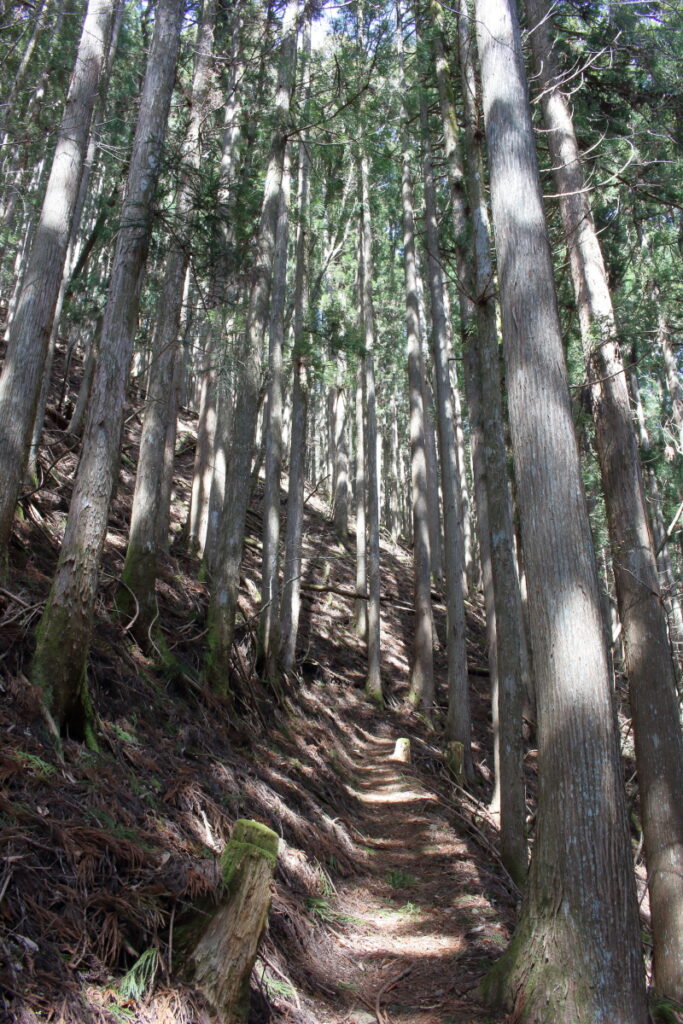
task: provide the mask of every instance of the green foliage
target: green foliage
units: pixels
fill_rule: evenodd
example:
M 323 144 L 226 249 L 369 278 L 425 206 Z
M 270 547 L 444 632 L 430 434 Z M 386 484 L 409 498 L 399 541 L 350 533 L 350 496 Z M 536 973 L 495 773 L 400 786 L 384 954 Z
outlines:
M 160 958 L 158 950 L 154 948 L 148 948 L 139 958 L 119 982 L 119 992 L 124 999 L 140 1000 L 150 992 L 153 987 L 160 964 Z
M 398 889 L 411 888 L 415 886 L 417 882 L 416 877 L 409 873 L 398 869 L 391 869 L 386 876 L 386 880 L 393 888 Z

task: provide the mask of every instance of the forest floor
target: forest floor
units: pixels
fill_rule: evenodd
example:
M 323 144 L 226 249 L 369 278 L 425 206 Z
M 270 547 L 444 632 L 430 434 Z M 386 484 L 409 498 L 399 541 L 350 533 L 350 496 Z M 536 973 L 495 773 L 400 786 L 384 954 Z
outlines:
M 135 408 L 129 409 L 120 476 L 104 557 L 88 676 L 97 716 L 99 751 L 67 738 L 59 754 L 46 727 L 39 694 L 29 681 L 32 638 L 56 563 L 77 455 L 55 393 L 49 414 L 39 487 L 26 494 L 12 543 L 9 575 L 0 593 L 0 848 L 4 856 L 0 877 L 0 1021 L 17 1024 L 51 1021 L 69 1024 L 202 1024 L 210 1018 L 184 976 L 175 941 L 180 926 L 197 902 L 221 897 L 217 861 L 237 817 L 254 817 L 279 832 L 281 844 L 268 930 L 252 980 L 252 1020 L 312 1024 L 466 1024 L 501 1021 L 477 1003 L 477 985 L 511 935 L 518 896 L 497 858 L 495 825 L 487 811 L 492 763 L 483 619 L 477 604 L 467 607 L 477 784 L 466 794 L 449 774 L 442 755 L 446 661 L 442 648 L 435 649 L 439 709 L 430 723 L 406 704 L 412 637 L 411 552 L 385 537 L 382 547 L 382 667 L 386 705 L 380 709 L 364 697 L 365 651 L 353 628 L 353 601 L 337 591 L 355 589 L 353 551 L 335 541 L 325 501 L 307 487 L 302 620 L 296 672 L 276 694 L 253 673 L 253 640 L 260 562 L 260 495 L 258 487 L 249 516 L 231 701 L 220 700 L 202 685 L 207 590 L 198 565 L 176 542 L 165 561 L 158 589 L 160 624 L 178 663 L 170 673 L 135 644 L 113 603 L 124 554 L 141 420 Z M 172 527 L 178 539 L 189 499 L 195 423 L 186 416 L 179 438 Z M 392 758 L 398 737 L 411 739 L 410 764 Z M 445 609 L 436 594 L 436 633 L 445 636 Z M 78 386 L 79 365 L 70 370 L 68 395 Z

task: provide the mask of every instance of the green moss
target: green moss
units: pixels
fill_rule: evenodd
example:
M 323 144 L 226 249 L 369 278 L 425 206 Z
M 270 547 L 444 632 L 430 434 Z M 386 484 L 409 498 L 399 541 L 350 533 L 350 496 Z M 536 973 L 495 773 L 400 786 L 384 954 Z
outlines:
M 233 834 L 224 851 L 221 858 L 221 872 L 224 883 L 230 887 L 240 873 L 245 860 L 256 857 L 268 860 L 274 868 L 276 864 L 279 845 L 279 837 L 269 828 L 261 823 L 246 819 L 239 819 L 234 825 Z
M 509 986 L 512 974 L 516 966 L 518 957 L 522 950 L 522 937 L 518 931 L 513 937 L 505 953 L 490 969 L 484 977 L 479 987 L 479 994 L 482 1002 L 489 1006 L 501 1009 L 507 1007 L 509 1002 Z
M 49 601 L 38 628 L 36 649 L 31 668 L 31 681 L 42 690 L 47 712 L 54 721 L 56 730 L 62 734 L 69 733 L 72 738 L 85 742 L 90 749 L 98 750 L 94 726 L 95 716 L 87 678 L 87 658 L 89 647 L 89 631 L 87 627 L 75 630 L 70 609 Z
M 231 693 L 229 681 L 229 660 L 224 656 L 220 639 L 220 631 L 218 623 L 210 620 L 207 637 L 206 677 L 210 689 L 219 696 L 230 697 Z

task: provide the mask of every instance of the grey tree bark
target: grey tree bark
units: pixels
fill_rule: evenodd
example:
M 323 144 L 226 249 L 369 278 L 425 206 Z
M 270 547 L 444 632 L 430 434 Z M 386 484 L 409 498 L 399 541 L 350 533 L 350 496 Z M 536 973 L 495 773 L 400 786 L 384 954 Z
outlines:
M 638 919 L 618 744 L 600 610 L 599 587 L 571 413 L 549 242 L 544 217 L 517 14 L 510 0 L 477 0 L 475 8 L 498 267 L 511 432 L 529 593 L 529 613 L 537 687 L 539 784 L 537 830 L 521 919 L 507 952 L 486 978 L 486 997 L 511 1009 L 521 1024 L 643 1024 L 647 1018 Z
M 349 480 L 348 447 L 346 437 L 346 394 L 343 378 L 345 367 L 345 362 L 340 356 L 340 364 L 339 373 L 340 381 L 336 389 L 334 408 L 336 468 L 333 504 L 333 519 L 335 532 L 339 540 L 344 544 L 348 538 L 348 486 Z
M 431 563 L 424 412 L 423 402 L 424 374 L 421 343 L 416 260 L 414 202 L 411 169 L 411 154 L 407 141 L 407 111 L 402 104 L 402 117 L 404 124 L 404 149 L 402 162 L 403 245 L 406 304 L 406 339 L 410 417 L 411 483 L 413 535 L 413 586 L 415 617 L 409 696 L 414 705 L 430 710 L 434 702 L 433 619 L 431 599 Z M 401 83 L 405 95 L 405 80 L 403 64 L 403 29 L 400 4 L 397 0 L 397 35 L 401 68 Z
M 409 693 L 411 702 L 427 710 L 431 708 L 434 700 L 433 643 L 433 622 L 431 598 L 431 569 L 427 477 L 423 399 L 423 368 L 419 329 L 415 256 L 415 234 L 412 183 L 410 169 L 410 154 L 404 150 L 402 189 L 403 205 L 404 261 L 406 296 L 406 321 L 410 425 L 412 503 L 413 519 L 414 600 L 415 614 L 414 639 Z
M 87 683 L 87 662 L 100 560 L 106 534 L 109 506 L 117 471 L 126 383 L 131 359 L 152 216 L 152 205 L 158 178 L 174 80 L 184 3 L 180 0 L 161 0 L 156 10 L 154 34 L 146 70 L 123 207 L 115 251 L 111 282 L 104 318 L 100 353 L 92 386 L 83 446 L 58 564 L 47 604 L 40 622 L 32 668 L 32 679 L 43 688 L 46 705 L 60 727 L 93 742 L 90 699 Z
M 199 135 L 206 108 L 211 79 L 210 75 L 216 10 L 215 0 L 203 0 L 195 51 L 195 62 L 191 92 L 191 113 L 183 148 L 183 164 L 176 202 L 175 228 L 163 275 L 149 384 L 140 445 L 128 541 L 122 577 L 122 587 L 116 600 L 123 612 L 135 616 L 132 631 L 143 647 L 164 650 L 159 632 L 153 639 L 150 632 L 158 614 L 155 591 L 162 540 L 158 525 L 162 501 L 167 435 L 171 419 L 175 422 L 176 413 L 173 384 L 179 345 L 185 279 L 189 255 L 193 179 L 200 161 Z
M 281 665 L 284 672 L 292 671 L 295 659 L 300 607 L 300 580 L 302 568 L 303 503 L 304 499 L 305 457 L 307 445 L 308 385 L 303 349 L 304 337 L 304 310 L 307 306 L 307 274 L 309 179 L 308 148 L 301 145 L 298 190 L 298 212 L 293 321 L 293 372 L 289 472 L 284 565 L 281 607 Z
M 523 755 L 522 715 L 525 691 L 529 688 L 527 647 L 520 588 L 514 554 L 514 534 L 503 413 L 502 387 L 489 221 L 484 185 L 484 164 L 478 128 L 477 88 L 473 47 L 467 12 L 461 12 L 458 21 L 461 86 L 465 119 L 464 144 L 464 172 L 471 227 L 473 267 L 470 279 L 476 323 L 476 347 L 479 362 L 480 406 L 486 468 L 487 508 L 495 608 L 497 691 L 491 696 L 498 712 L 493 716 L 496 787 L 499 803 L 502 860 L 513 879 L 521 888 L 527 871 L 526 815 Z
M 542 0 L 526 0 L 527 12 L 535 31 L 529 35 L 541 92 L 541 102 L 579 314 L 583 351 L 591 384 L 593 420 L 610 536 L 616 593 L 625 646 L 625 662 L 633 721 L 653 936 L 655 985 L 660 992 L 683 1002 L 683 736 L 681 732 L 675 670 L 669 642 L 665 610 L 660 597 L 654 549 L 647 516 L 637 442 L 605 265 L 585 186 L 581 159 L 568 102 L 560 87 L 561 75 L 552 47 L 548 5 Z
M 366 441 L 364 407 L 364 378 L 362 360 L 359 359 L 356 374 L 355 407 L 355 455 L 356 459 L 355 476 L 356 538 L 356 593 L 367 594 L 366 519 Z M 367 634 L 367 600 L 360 598 L 355 601 L 355 630 L 364 640 Z
M 28 461 L 28 477 L 35 480 L 37 473 L 38 455 L 51 381 L 54 356 L 60 325 L 63 306 L 71 279 L 72 271 L 76 271 L 78 264 L 82 266 L 80 256 L 76 263 L 76 243 L 84 207 L 90 188 L 91 179 L 98 148 L 97 132 L 91 130 L 72 220 L 58 295 L 56 300 L 40 392 L 33 426 Z M 106 58 L 101 71 L 95 122 L 101 121 L 106 105 L 110 73 L 116 52 L 124 11 L 122 0 L 115 0 Z M 97 221 L 92 236 L 96 238 Z
M 10 327 L 8 347 L 0 384 L 0 476 L 4 482 L 0 494 L 0 561 L 5 559 L 16 504 L 27 463 L 30 442 L 48 346 L 81 179 L 101 71 L 104 64 L 114 5 L 113 0 L 89 0 L 41 213 L 17 304 Z
M 258 641 L 258 657 L 272 680 L 276 679 L 280 645 L 279 627 L 280 623 L 279 601 L 280 482 L 282 462 L 282 401 L 283 351 L 285 327 L 285 307 L 287 276 L 287 258 L 289 234 L 289 211 L 291 174 L 289 146 L 284 157 L 274 261 L 269 339 L 269 369 L 267 418 L 265 426 L 265 480 L 263 510 L 262 577 Z M 310 43 L 310 29 L 307 37 Z
M 375 322 L 373 295 L 372 223 L 370 205 L 369 164 L 367 153 L 362 151 L 359 162 L 359 177 L 361 189 L 361 216 L 360 221 L 361 243 L 361 303 L 364 356 L 366 436 L 367 496 L 367 645 L 368 668 L 365 692 L 374 700 L 383 702 L 380 659 L 380 500 L 377 443 L 377 424 L 374 368 Z
M 275 125 L 272 136 L 256 250 L 257 254 L 249 300 L 240 382 L 236 398 L 232 442 L 226 480 L 226 494 L 209 610 L 207 677 L 212 689 L 228 694 L 230 654 L 233 640 L 246 516 L 251 490 L 245 483 L 250 477 L 262 383 L 262 351 L 269 320 L 271 283 L 283 165 L 287 140 L 287 125 L 296 76 L 298 0 L 289 0 L 284 16 L 278 62 L 278 85 L 275 103 Z
M 437 419 L 445 534 L 445 567 L 448 625 L 447 649 L 448 661 L 448 696 L 447 739 L 462 745 L 463 765 L 466 777 L 472 778 L 471 729 L 465 627 L 465 615 L 463 589 L 464 559 L 461 523 L 462 519 L 461 496 L 457 461 L 454 416 L 448 366 L 450 351 L 450 327 L 445 314 L 444 295 L 445 288 L 439 242 L 438 222 L 426 100 L 423 93 L 420 98 L 420 119 L 422 132 L 427 274 L 431 301 L 432 325 L 432 349 L 436 382 Z

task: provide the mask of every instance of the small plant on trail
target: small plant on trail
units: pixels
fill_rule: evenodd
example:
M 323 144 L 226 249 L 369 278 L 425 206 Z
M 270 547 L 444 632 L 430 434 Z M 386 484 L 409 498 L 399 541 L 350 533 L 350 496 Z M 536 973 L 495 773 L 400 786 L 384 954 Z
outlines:
M 391 869 L 386 876 L 387 882 L 394 888 L 398 889 L 411 888 L 416 884 L 417 880 L 412 874 L 403 871 L 399 869 Z
M 39 778 L 47 778 L 55 774 L 57 770 L 55 766 L 45 761 L 36 755 L 26 752 L 17 752 L 17 759 L 21 760 L 25 766 L 29 767 Z
M 140 1000 L 153 986 L 159 965 L 159 954 L 157 949 L 149 948 L 144 952 L 123 977 L 119 984 L 119 990 L 122 997 L 126 999 Z
M 277 979 L 266 977 L 264 980 L 265 986 L 269 994 L 275 996 L 280 995 L 292 1000 L 295 996 L 295 989 L 290 983 Z

